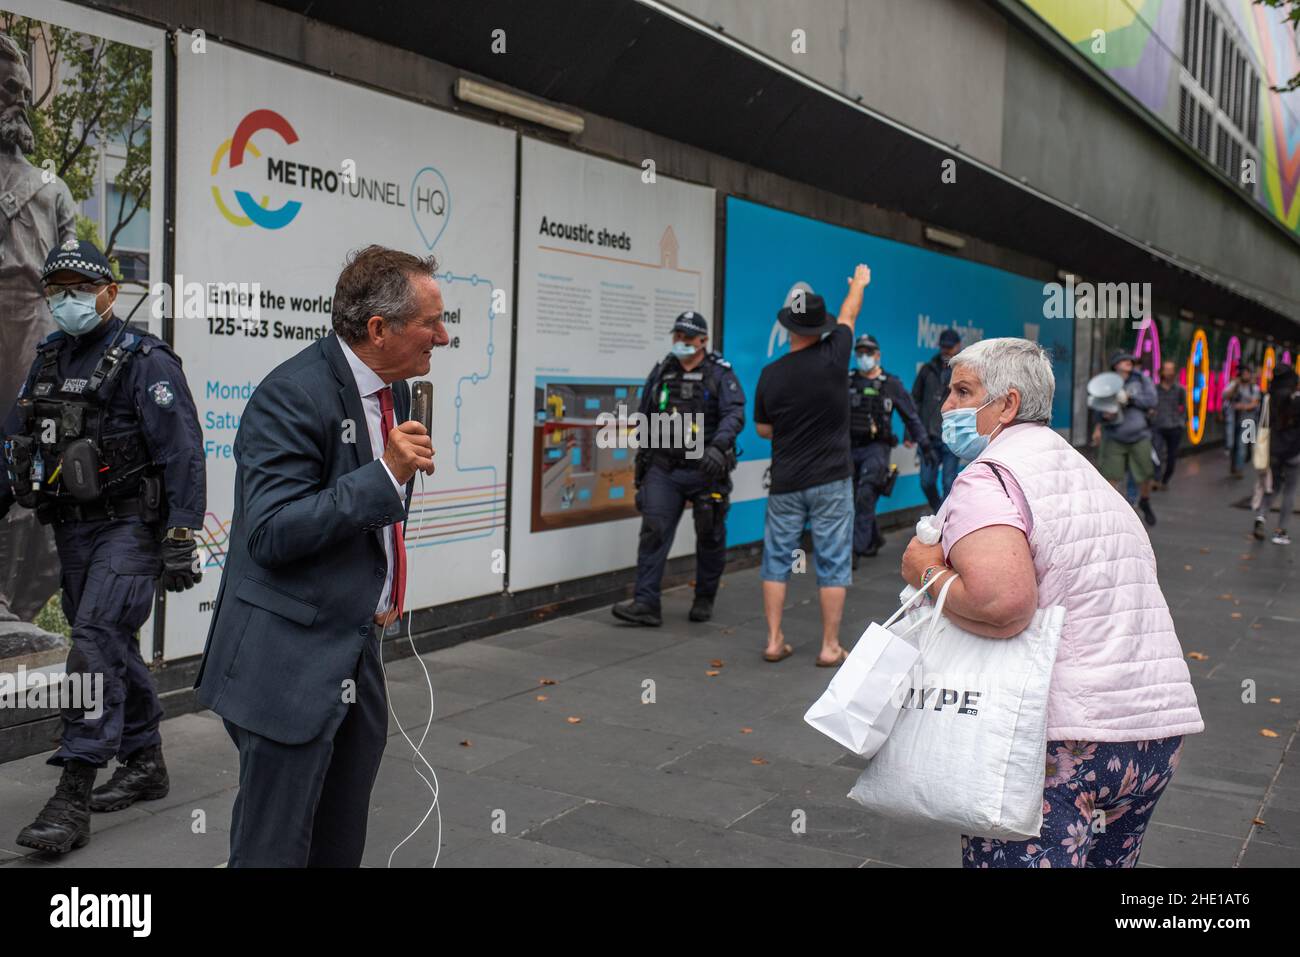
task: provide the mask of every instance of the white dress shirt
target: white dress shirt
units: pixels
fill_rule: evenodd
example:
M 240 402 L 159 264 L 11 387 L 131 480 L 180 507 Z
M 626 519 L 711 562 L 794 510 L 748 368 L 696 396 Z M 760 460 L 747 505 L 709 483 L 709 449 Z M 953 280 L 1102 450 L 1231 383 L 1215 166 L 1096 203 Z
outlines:
M 351 350 L 346 342 L 339 338 L 339 343 L 350 368 L 360 395 L 365 416 L 365 423 L 373 458 L 380 461 L 393 484 L 400 498 L 405 502 L 406 488 L 398 482 L 382 458 L 385 445 L 382 427 L 382 413 L 378 393 L 388 385 Z M 391 594 L 394 560 L 392 533 L 386 528 L 381 536 L 385 553 L 387 572 L 375 614 L 386 613 L 392 606 Z

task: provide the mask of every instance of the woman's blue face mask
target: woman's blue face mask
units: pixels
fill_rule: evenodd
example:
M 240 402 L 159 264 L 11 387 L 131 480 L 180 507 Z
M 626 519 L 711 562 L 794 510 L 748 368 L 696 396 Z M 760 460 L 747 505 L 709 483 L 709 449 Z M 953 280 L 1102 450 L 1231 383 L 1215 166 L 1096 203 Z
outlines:
M 942 413 L 942 440 L 945 446 L 962 461 L 971 461 L 978 457 L 988 445 L 998 428 L 988 435 L 977 433 L 977 414 L 997 399 L 991 398 L 978 408 L 959 408 Z

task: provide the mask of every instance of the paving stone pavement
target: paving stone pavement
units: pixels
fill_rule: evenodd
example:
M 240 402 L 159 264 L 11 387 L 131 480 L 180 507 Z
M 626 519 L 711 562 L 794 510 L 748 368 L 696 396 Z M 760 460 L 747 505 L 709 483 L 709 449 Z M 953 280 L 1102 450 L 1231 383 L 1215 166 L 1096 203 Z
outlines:
M 434 685 L 437 716 L 423 748 L 440 784 L 441 850 L 434 817 L 395 853 L 393 866 L 514 866 L 959 866 L 957 835 L 868 813 L 845 797 L 863 762 L 809 728 L 800 717 L 829 681 L 829 671 L 813 668 L 820 624 L 812 575 L 795 579 L 784 629 L 796 655 L 776 666 L 761 661 L 764 630 L 757 568 L 727 574 L 710 624 L 688 623 L 689 588 L 665 593 L 662 629 L 621 626 L 602 608 L 424 655 Z M 1296 549 L 1253 541 L 1249 513 L 1231 506 L 1246 483 L 1229 481 L 1222 455 L 1213 451 L 1183 461 L 1172 489 L 1154 497 L 1160 523 L 1151 530 L 1163 585 L 1182 641 L 1207 727 L 1187 740 L 1180 769 L 1156 810 L 1143 850 L 1142 867 L 1300 866 L 1300 592 Z M 46 801 L 57 775 L 38 755 L 0 767 L 0 867 L 214 867 L 225 862 L 237 775 L 236 753 L 218 717 L 203 711 L 170 719 L 162 727 L 173 790 L 166 799 L 95 817 L 92 843 L 60 859 L 25 851 L 12 838 Z M 415 773 L 409 747 L 390 719 L 390 739 L 373 797 L 365 865 L 379 867 L 427 811 L 431 790 Z M 846 606 L 845 640 L 896 606 L 898 560 L 909 535 L 899 530 L 879 556 L 861 566 Z M 407 733 L 418 738 L 429 707 L 424 675 L 415 657 L 388 667 L 392 701 Z M 642 703 L 646 681 L 654 681 L 654 703 Z M 804 834 L 791 827 L 798 811 L 807 820 Z

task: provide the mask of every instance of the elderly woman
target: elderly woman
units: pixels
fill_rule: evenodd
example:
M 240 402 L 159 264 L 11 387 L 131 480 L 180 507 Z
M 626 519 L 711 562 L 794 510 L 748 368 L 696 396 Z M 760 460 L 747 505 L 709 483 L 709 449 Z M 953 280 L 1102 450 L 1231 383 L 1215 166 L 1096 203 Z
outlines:
M 978 341 L 951 358 L 951 391 L 942 408 L 943 441 L 967 465 L 939 512 L 941 543 L 927 546 L 914 537 L 902 560 L 902 577 L 914 586 L 955 575 L 944 612 L 964 630 L 996 641 L 1023 632 L 1037 609 L 1062 604 L 1067 612 L 1050 685 L 1042 831 L 1037 838 L 1016 842 L 962 836 L 964 867 L 1130 867 L 1136 864 L 1147 823 L 1179 760 L 1183 736 L 1204 728 L 1168 607 L 1157 582 L 1156 563 L 1145 529 L 1125 500 L 1084 457 L 1048 426 L 1055 384 L 1050 359 L 1039 345 L 1023 339 L 1001 338 Z

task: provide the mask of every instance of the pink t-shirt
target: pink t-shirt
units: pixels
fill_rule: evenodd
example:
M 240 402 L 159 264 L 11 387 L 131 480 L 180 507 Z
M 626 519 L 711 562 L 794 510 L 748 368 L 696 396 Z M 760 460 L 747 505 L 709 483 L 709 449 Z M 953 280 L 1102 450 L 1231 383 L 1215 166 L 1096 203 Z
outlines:
M 971 532 L 993 525 L 1008 525 L 1021 530 L 1028 538 L 1032 530 L 1032 513 L 1022 490 L 1012 474 L 1006 469 L 986 462 L 976 461 L 967 466 L 957 477 L 937 516 L 942 528 L 941 543 L 946 561 L 953 545 Z

